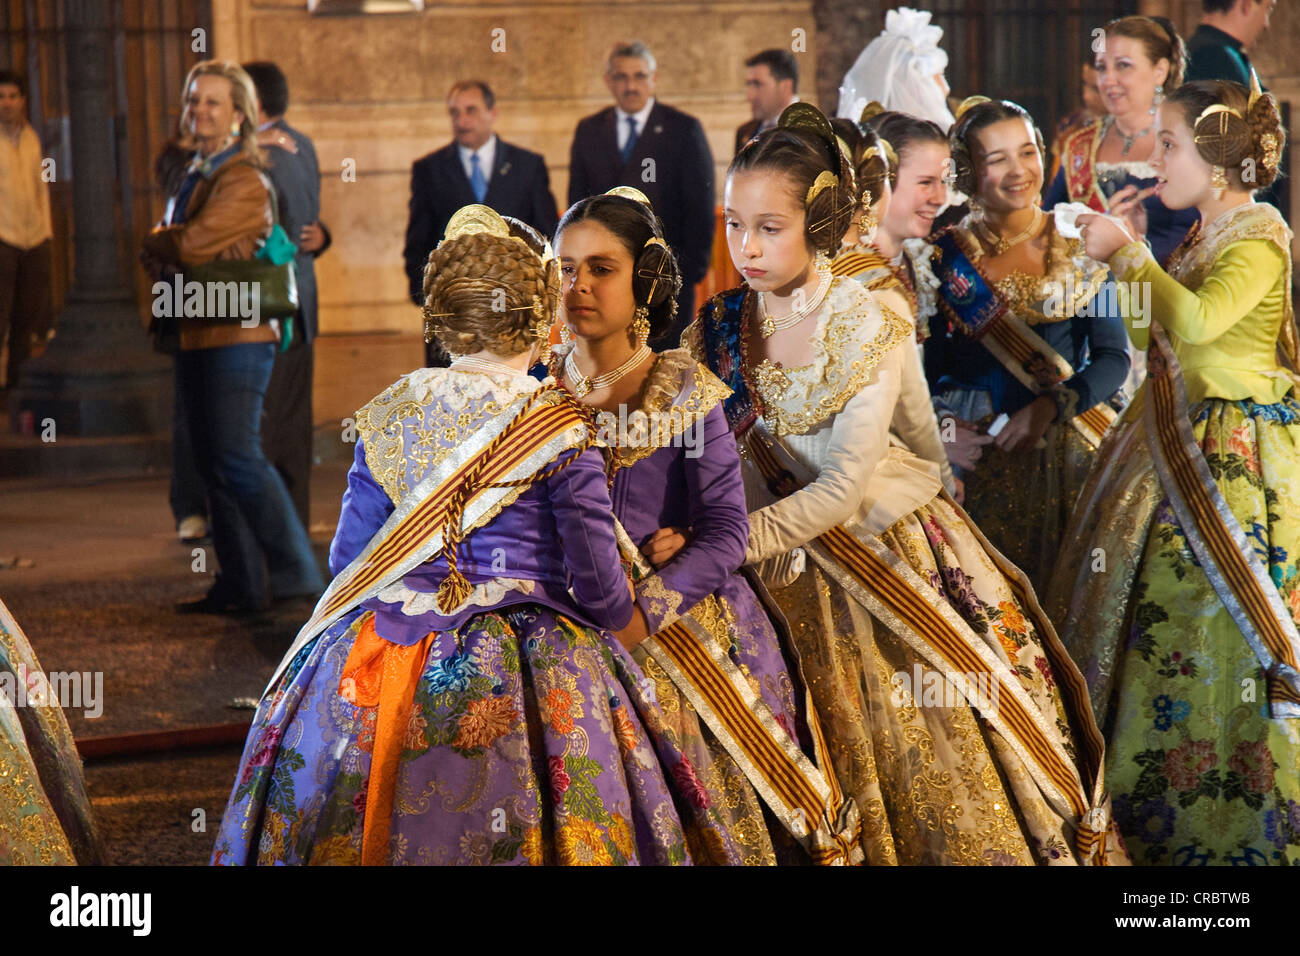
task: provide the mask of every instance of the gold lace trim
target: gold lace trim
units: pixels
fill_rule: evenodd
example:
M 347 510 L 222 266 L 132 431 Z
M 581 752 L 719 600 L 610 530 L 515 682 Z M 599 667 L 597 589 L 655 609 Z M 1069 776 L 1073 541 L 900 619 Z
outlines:
M 854 279 L 838 277 L 833 282 L 813 338 L 814 361 L 807 366 L 778 368 L 766 358 L 753 369 L 755 385 L 763 401 L 765 419 L 777 436 L 806 433 L 840 411 L 848 401 L 867 385 L 872 371 L 892 349 L 913 336 L 913 323 L 879 302 Z

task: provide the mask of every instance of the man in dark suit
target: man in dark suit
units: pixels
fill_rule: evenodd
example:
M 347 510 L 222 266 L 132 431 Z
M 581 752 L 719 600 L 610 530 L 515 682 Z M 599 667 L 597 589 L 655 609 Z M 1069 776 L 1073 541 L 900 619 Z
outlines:
M 1183 82 L 1206 80 L 1229 80 L 1250 88 L 1253 68 L 1246 50 L 1255 46 L 1260 36 L 1271 25 L 1269 19 L 1277 0 L 1203 0 L 1203 17 L 1187 44 L 1189 60 Z M 1268 187 L 1257 194 L 1256 199 L 1274 204 L 1288 220 L 1290 216 L 1290 179 L 1280 176 Z M 1280 167 L 1283 171 L 1289 169 L 1291 143 L 1284 146 Z
M 605 81 L 617 104 L 581 120 L 575 132 L 570 158 L 569 204 L 620 185 L 630 185 L 645 193 L 664 226 L 666 238 L 676 254 L 683 280 L 675 325 L 650 344 L 657 348 L 677 347 L 681 332 L 694 317 L 694 285 L 703 279 L 709 268 L 714 229 L 714 162 L 700 120 L 655 100 L 656 60 L 643 42 L 617 43 L 607 59 Z
M 319 219 L 321 178 L 317 156 L 311 139 L 284 121 L 290 96 L 283 72 L 270 61 L 243 64 L 255 85 L 260 105 L 258 142 L 265 149 L 269 176 L 275 189 L 280 226 L 297 246 L 295 265 L 299 304 L 288 349 L 277 354 L 265 399 L 262 438 L 265 454 L 281 474 L 304 527 L 310 529 L 309 496 L 312 455 L 314 343 L 318 330 L 318 303 L 314 260 L 330 246 L 331 236 Z
M 1218 79 L 1233 81 L 1250 88 L 1251 64 L 1245 49 L 1254 45 L 1260 35 L 1268 26 L 1275 0 L 1203 0 L 1204 13 L 1200 23 L 1187 44 L 1189 62 L 1183 82 Z
M 424 305 L 423 275 L 428 256 L 442 238 L 449 218 L 461 207 L 475 203 L 486 204 L 501 214 L 525 221 L 547 237 L 553 236 L 558 219 L 545 161 L 541 155 L 501 141 L 493 132 L 498 113 L 493 92 L 485 82 L 474 80 L 455 83 L 448 95 L 448 109 L 455 141 L 413 163 L 410 210 L 404 253 L 410 294 L 415 305 Z M 447 364 L 430 350 L 429 364 Z
M 750 106 L 753 118 L 736 130 L 734 153 L 738 153 L 747 142 L 762 131 L 775 125 L 782 111 L 789 105 L 797 101 L 798 65 L 792 51 L 776 48 L 762 51 L 745 61 L 747 72 L 745 84 L 746 97 Z

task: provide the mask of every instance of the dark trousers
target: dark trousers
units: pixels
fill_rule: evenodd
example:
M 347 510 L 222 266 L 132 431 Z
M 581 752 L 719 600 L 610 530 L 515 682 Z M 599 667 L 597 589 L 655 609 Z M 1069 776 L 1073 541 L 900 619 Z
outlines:
M 207 489 L 199 472 L 195 457 L 188 416 L 182 413 L 181 378 L 179 373 L 180 353 L 176 353 L 177 373 L 174 377 L 174 409 L 172 435 L 172 470 L 169 489 L 169 503 L 177 526 L 187 517 L 196 515 L 206 518 L 208 514 Z
M 46 341 L 53 322 L 51 275 L 52 242 L 47 240 L 25 251 L 0 240 L 0 347 L 9 339 L 9 352 L 4 384 L 11 388 L 16 385 L 19 367 L 28 359 L 34 347 Z
M 207 487 L 213 543 L 221 569 L 217 586 L 225 599 L 250 606 L 261 606 L 269 599 L 319 593 L 325 585 L 314 559 L 306 530 L 296 514 L 283 481 L 263 453 L 260 431 L 264 399 L 274 360 L 275 346 L 268 342 L 180 352 L 176 361 L 178 412 L 188 421 L 198 471 Z
M 287 489 L 299 518 L 306 528 L 310 528 L 309 494 L 312 459 L 312 431 L 313 427 L 312 394 L 314 361 L 312 345 L 295 336 L 289 350 L 276 355 L 266 395 L 262 432 L 263 449 L 267 457 L 279 473 Z

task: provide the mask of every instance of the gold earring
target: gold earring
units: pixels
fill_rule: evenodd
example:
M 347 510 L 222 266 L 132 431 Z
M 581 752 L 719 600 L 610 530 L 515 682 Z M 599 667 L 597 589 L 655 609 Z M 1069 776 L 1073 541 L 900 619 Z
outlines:
M 1226 177 L 1226 171 L 1224 167 L 1219 165 L 1214 165 L 1212 170 L 1211 185 L 1214 191 L 1216 201 L 1221 200 L 1224 192 L 1228 187 L 1228 181 Z
M 873 210 L 869 209 L 858 218 L 858 226 L 861 237 L 864 238 L 876 229 L 878 222 L 878 218 Z
M 240 124 L 232 121 L 230 129 L 230 136 L 239 136 L 241 128 Z
M 650 324 L 648 315 L 649 311 L 647 306 L 641 305 L 636 308 L 634 322 L 629 326 L 634 342 L 634 347 L 639 349 L 647 343 L 650 333 Z
M 531 328 L 533 338 L 540 343 L 540 348 L 537 362 L 544 365 L 548 364 L 551 356 L 550 334 L 551 323 L 546 313 L 545 306 L 539 297 L 534 296 L 532 301 L 531 308 L 535 321 Z

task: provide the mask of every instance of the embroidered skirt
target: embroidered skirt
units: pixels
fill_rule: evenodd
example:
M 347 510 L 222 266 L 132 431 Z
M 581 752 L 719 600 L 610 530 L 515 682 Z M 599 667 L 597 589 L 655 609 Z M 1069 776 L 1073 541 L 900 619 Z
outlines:
M 992 544 L 1029 578 L 1037 593 L 1043 593 L 1050 579 L 1075 502 L 1095 459 L 1095 450 L 1070 424 L 1050 424 L 1044 435 L 1044 448 L 1005 453 L 992 444 L 986 446 L 973 471 L 958 469 L 958 475 L 966 485 L 963 506 Z M 967 421 L 988 423 L 992 417 L 986 391 L 950 390 L 943 397 L 957 415 Z
M 0 601 L 0 865 L 98 864 L 100 859 L 79 757 L 67 720 L 57 701 L 49 700 L 42 688 L 49 688 L 35 654 L 20 627 Z
M 938 865 L 1074 865 L 1073 832 L 1045 800 L 1015 752 L 942 675 L 934 671 L 889 625 L 871 614 L 844 588 L 812 560 L 792 585 L 773 592 L 791 623 L 804 677 L 809 682 L 842 787 L 857 801 L 862 815 L 865 853 L 869 864 Z M 966 516 L 941 496 L 897 522 L 879 538 L 930 586 L 929 599 L 948 603 L 984 643 L 1009 664 L 1047 723 L 1073 756 L 1070 725 L 1038 632 Z M 1111 862 L 1125 862 L 1118 846 L 1111 853 Z
M 1083 669 L 1107 743 L 1107 778 L 1115 813 L 1135 863 L 1161 865 L 1287 864 L 1300 862 L 1300 720 L 1269 719 L 1263 670 L 1192 552 L 1155 472 L 1141 418 L 1133 411 L 1112 429 L 1101 449 L 1098 466 L 1083 495 L 1047 604 L 1071 653 Z M 1191 409 L 1193 432 L 1216 483 L 1297 622 L 1300 614 L 1300 402 L 1291 396 L 1273 405 L 1210 398 Z
M 375 636 L 371 614 L 359 612 L 333 625 L 301 651 L 257 710 L 214 852 L 213 864 L 356 864 L 366 859 L 389 863 L 570 865 L 740 863 L 749 860 L 765 833 L 748 831 L 730 803 L 730 776 L 672 705 L 673 701 L 612 638 L 538 605 L 523 605 L 477 614 L 456 631 L 434 632 L 408 651 Z M 414 689 L 394 719 L 383 684 L 404 671 Z M 365 837 L 388 833 L 378 851 Z

